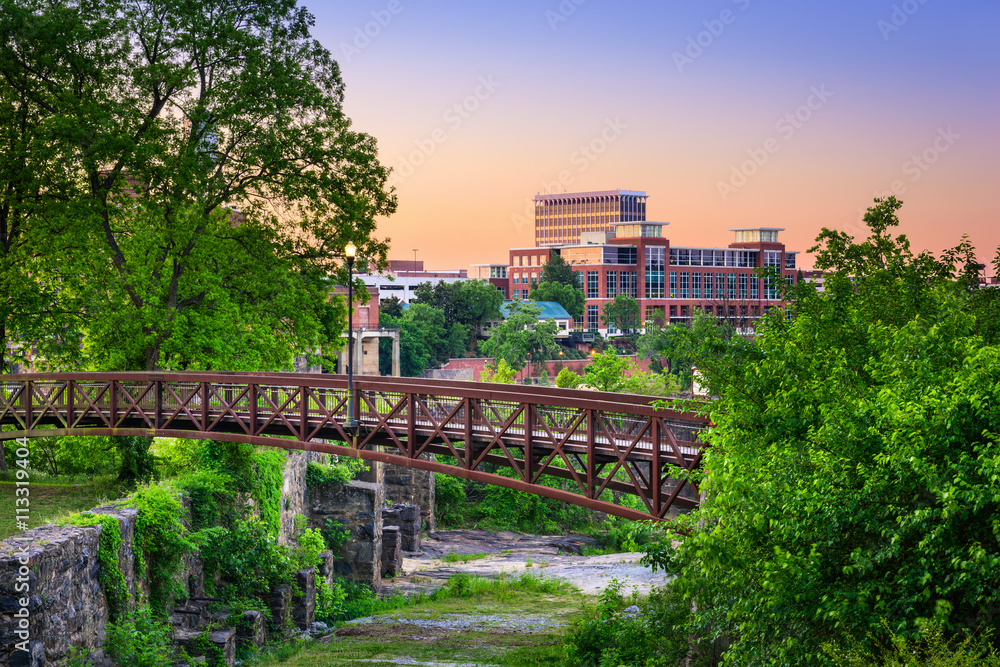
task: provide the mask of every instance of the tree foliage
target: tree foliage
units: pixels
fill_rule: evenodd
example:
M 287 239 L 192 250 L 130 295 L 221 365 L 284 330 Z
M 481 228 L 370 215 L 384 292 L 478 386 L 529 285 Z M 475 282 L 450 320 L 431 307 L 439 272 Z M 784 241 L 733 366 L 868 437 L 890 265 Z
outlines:
M 9 297 L 0 306 L 0 350 L 12 339 L 23 342 L 39 338 L 43 358 L 56 365 L 73 361 L 82 335 L 86 360 L 92 367 L 123 369 L 186 368 L 272 369 L 289 366 L 293 354 L 338 343 L 346 310 L 328 302 L 327 273 L 346 278 L 337 258 L 348 239 L 376 266 L 384 264 L 386 245 L 374 237 L 375 218 L 395 210 L 373 137 L 353 131 L 342 109 L 343 85 L 332 55 L 309 36 L 312 16 L 292 0 L 246 3 L 212 0 L 194 5 L 165 0 L 50 3 L 39 0 L 0 0 L 0 116 L 5 150 L 0 161 L 0 222 L 4 222 L 0 276 Z
M 529 359 L 536 362 L 551 358 L 559 350 L 555 338 L 558 328 L 554 320 L 539 321 L 540 309 L 530 302 L 516 302 L 510 302 L 505 320 L 490 330 L 490 337 L 480 345 L 484 353 L 498 360 L 503 360 L 516 371 L 522 370 Z
M 633 297 L 623 294 L 617 294 L 612 302 L 605 304 L 602 316 L 603 321 L 606 327 L 616 329 L 623 333 L 628 334 L 637 330 L 641 327 L 640 309 L 638 303 Z
M 542 266 L 542 270 L 539 283 L 559 283 L 573 288 L 577 290 L 582 290 L 579 274 L 556 252 L 551 252 L 549 258 Z
M 802 282 L 789 290 L 795 318 L 772 317 L 753 340 L 727 336 L 721 327 L 705 327 L 688 337 L 688 350 L 717 399 L 706 408 L 716 426 L 709 437 L 701 486 L 709 499 L 683 523 L 688 531 L 676 551 L 665 544 L 650 551 L 649 560 L 677 574 L 697 608 L 695 619 L 704 637 L 727 633 L 734 641 L 728 657 L 733 664 L 829 664 L 823 645 L 858 642 L 874 655 L 899 638 L 919 640 L 921 628 L 933 621 L 951 638 L 993 627 L 1000 612 L 1000 440 L 1000 346 L 982 320 L 997 318 L 996 301 L 978 296 L 968 276 L 979 270 L 967 242 L 937 258 L 929 253 L 912 254 L 905 236 L 890 236 L 900 201 L 877 199 L 865 218 L 873 234 L 861 243 L 842 233 L 824 229 L 818 239 L 817 264 L 826 270 L 824 292 Z
M 542 282 L 532 287 L 529 298 L 535 301 L 547 301 L 558 302 L 569 314 L 576 321 L 582 321 L 586 300 L 583 291 L 576 287 L 558 282 Z

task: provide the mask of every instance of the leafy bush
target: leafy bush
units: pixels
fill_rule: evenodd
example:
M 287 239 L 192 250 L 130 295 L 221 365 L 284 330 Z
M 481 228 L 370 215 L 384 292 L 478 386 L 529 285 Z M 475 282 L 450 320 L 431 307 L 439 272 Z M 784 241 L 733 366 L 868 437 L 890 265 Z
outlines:
M 171 627 L 156 619 L 148 606 L 144 605 L 137 608 L 135 612 L 107 625 L 104 646 L 107 655 L 121 665 L 128 665 L 132 667 L 168 667 L 173 664 L 171 653 Z
M 328 550 L 334 553 L 339 553 L 342 547 L 350 541 L 350 531 L 344 528 L 341 523 L 332 519 L 327 519 L 324 523 L 321 532 L 325 544 Z
M 558 373 L 555 379 L 555 385 L 559 388 L 566 388 L 571 389 L 576 388 L 581 384 L 582 380 L 579 374 L 576 373 L 568 368 L 563 368 Z
M 330 465 L 324 465 L 310 461 L 307 467 L 306 478 L 307 487 L 312 488 L 326 484 L 345 484 L 351 481 L 358 472 L 369 470 L 365 460 L 346 457 L 340 459 L 332 456 L 333 460 Z
M 830 643 L 823 646 L 824 651 L 838 667 L 865 667 L 876 664 L 886 667 L 1000 667 L 1000 654 L 988 644 L 989 634 L 978 638 L 968 637 L 960 641 L 950 643 L 946 640 L 940 624 L 929 622 L 922 627 L 918 638 L 904 637 L 889 631 L 889 642 L 874 654 L 869 646 L 855 642 L 845 642 L 841 645 Z M 884 629 L 889 630 L 885 622 Z
M 320 554 L 327 548 L 324 538 L 320 531 L 315 529 L 305 529 L 297 540 L 297 544 L 290 554 L 291 567 L 294 572 L 304 568 L 317 566 L 321 563 Z
M 584 619 L 576 622 L 567 636 L 565 647 L 568 663 L 585 667 L 644 667 L 649 664 L 662 665 L 678 665 L 688 651 L 686 625 L 689 615 L 687 604 L 680 595 L 669 587 L 653 592 L 647 600 L 627 600 L 621 593 L 623 583 L 613 578 L 610 584 L 601 595 L 597 606 L 588 610 Z M 623 613 L 623 609 L 630 604 L 638 603 L 639 612 Z
M 435 516 L 439 525 L 449 527 L 461 525 L 464 519 L 466 495 L 465 488 L 462 481 L 458 478 L 440 473 L 435 473 Z
M 275 536 L 270 533 L 264 523 L 258 520 L 237 518 L 228 529 L 216 528 L 203 530 L 200 536 L 205 539 L 200 551 L 206 575 L 206 588 L 213 579 L 212 574 L 218 572 L 233 591 L 241 595 L 251 592 L 263 592 L 277 585 L 291 583 L 294 571 L 287 550 L 277 545 Z

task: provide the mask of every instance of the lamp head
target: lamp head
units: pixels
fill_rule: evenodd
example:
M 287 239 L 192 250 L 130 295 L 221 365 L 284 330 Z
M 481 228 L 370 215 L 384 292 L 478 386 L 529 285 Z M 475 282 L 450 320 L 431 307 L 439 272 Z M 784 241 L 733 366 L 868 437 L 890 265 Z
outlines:
M 357 252 L 357 248 L 352 242 L 348 242 L 344 250 L 345 255 L 349 260 L 353 260 L 356 256 Z

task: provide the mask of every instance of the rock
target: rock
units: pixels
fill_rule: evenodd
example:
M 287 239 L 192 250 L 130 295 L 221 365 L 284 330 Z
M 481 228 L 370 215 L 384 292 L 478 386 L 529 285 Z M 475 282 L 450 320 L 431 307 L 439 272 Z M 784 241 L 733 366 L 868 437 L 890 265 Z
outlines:
M 174 641 L 191 657 L 203 657 L 207 655 L 206 648 L 210 652 L 219 654 L 225 664 L 231 667 L 235 665 L 235 643 L 236 631 L 230 627 L 213 631 L 199 631 L 178 629 L 174 631 Z
M 393 578 L 399 575 L 402 571 L 402 557 L 400 529 L 396 526 L 384 526 L 382 537 L 381 573 L 383 577 Z
M 308 567 L 298 571 L 295 574 L 297 589 L 293 597 L 292 608 L 292 618 L 297 628 L 304 631 L 315 620 L 316 602 L 315 567 Z
M 314 636 L 318 636 L 326 634 L 329 630 L 329 626 L 325 623 L 320 621 L 317 621 L 310 624 L 307 630 L 309 634 Z

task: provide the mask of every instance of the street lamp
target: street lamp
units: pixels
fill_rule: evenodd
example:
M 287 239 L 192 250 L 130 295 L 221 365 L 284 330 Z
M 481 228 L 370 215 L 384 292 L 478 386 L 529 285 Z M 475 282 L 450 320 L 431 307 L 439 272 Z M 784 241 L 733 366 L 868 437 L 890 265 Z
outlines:
M 345 248 L 344 252 L 349 271 L 348 292 L 348 361 L 347 365 L 348 387 L 348 416 L 344 423 L 346 429 L 357 429 L 358 423 L 355 418 L 353 379 L 354 342 L 353 327 L 353 266 L 357 251 L 357 247 L 350 241 Z

